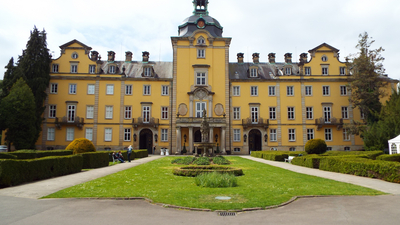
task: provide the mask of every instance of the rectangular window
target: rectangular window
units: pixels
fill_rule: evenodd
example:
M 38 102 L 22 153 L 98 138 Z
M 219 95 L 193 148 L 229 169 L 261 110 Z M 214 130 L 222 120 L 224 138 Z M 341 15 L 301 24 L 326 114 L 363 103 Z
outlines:
M 251 68 L 250 71 L 250 77 L 258 77 L 257 70 L 257 68 Z
M 295 111 L 294 107 L 289 107 L 287 108 L 288 112 L 288 119 L 291 120 L 295 119 Z
M 251 120 L 253 124 L 258 124 L 259 120 L 259 108 L 257 107 L 251 107 Z
M 125 88 L 125 95 L 132 95 L 132 85 L 126 85 Z
M 328 151 L 332 151 L 332 147 L 327 147 L 326 151 L 327 150 Z
M 108 119 L 112 119 L 113 117 L 113 106 L 106 106 L 106 113 L 105 118 Z
M 277 130 L 275 129 L 270 129 L 270 141 L 277 141 Z
M 242 130 L 238 129 L 234 129 L 233 132 L 234 130 L 233 134 L 234 132 L 234 141 L 236 142 L 240 142 L 241 140 L 241 136 L 240 131 Z
M 127 141 L 125 142 L 130 141 L 131 141 L 131 128 L 124 128 L 124 141 Z
M 59 71 L 59 65 L 57 64 L 52 64 L 52 72 L 54 73 L 58 73 Z
M 51 83 L 50 86 L 50 93 L 53 94 L 57 94 L 58 92 L 58 84 L 56 83 Z
M 340 86 L 340 92 L 341 96 L 346 96 L 347 94 L 347 87 L 343 85 L 344 86 Z
M 143 106 L 143 110 L 142 112 L 143 122 L 145 123 L 149 123 L 150 121 L 150 106 Z
M 233 86 L 233 96 L 240 96 L 240 86 Z
M 350 130 L 348 128 L 344 128 L 343 131 L 343 140 L 346 141 L 350 141 Z
M 151 86 L 149 85 L 143 85 L 143 95 L 151 95 Z
M 202 72 L 197 72 L 196 75 L 196 85 L 206 85 L 206 73 Z
M 251 86 L 251 96 L 258 96 L 258 86 Z
M 305 67 L 305 75 L 311 75 L 311 67 Z
M 151 77 L 151 67 L 145 67 L 144 70 L 144 76 L 147 77 Z
M 116 67 L 112 65 L 112 66 L 109 67 L 109 72 L 110 74 L 114 74 L 116 71 Z
M 56 116 L 56 105 L 49 105 L 49 118 L 55 118 Z
M 345 68 L 346 67 L 340 67 L 340 75 L 345 75 L 345 70 L 346 72 Z
M 306 107 L 306 119 L 313 119 L 313 107 Z
M 161 119 L 168 119 L 168 107 L 161 107 Z
M 322 67 L 322 75 L 328 75 L 328 67 Z
M 332 141 L 332 129 L 328 128 L 325 128 L 325 141 Z
M 315 139 L 314 138 L 314 129 L 307 129 L 307 140 Z
M 132 117 L 132 107 L 130 106 L 125 106 L 124 109 L 124 119 L 131 119 Z
M 240 152 L 241 151 L 240 148 L 234 148 L 234 152 Z
M 312 96 L 312 86 L 305 86 L 305 96 Z
M 55 128 L 50 128 L 50 126 L 47 130 L 47 140 L 50 141 L 54 141 L 55 139 Z
M 161 141 L 165 141 L 164 142 L 168 141 L 168 129 L 161 129 Z
M 169 94 L 169 86 L 163 85 L 162 88 L 162 95 L 164 96 L 168 96 Z
M 344 147 L 344 151 L 350 151 L 350 147 Z
M 269 117 L 271 120 L 275 120 L 276 118 L 276 107 L 269 107 Z
M 103 140 L 108 141 L 112 141 L 112 128 L 105 128 L 105 139 Z
M 292 86 L 287 86 L 287 96 L 294 96 L 294 87 Z
M 76 94 L 77 90 L 77 85 L 75 84 L 69 84 L 69 94 Z
M 235 120 L 239 120 L 240 118 L 240 107 L 233 107 L 233 119 Z
M 328 86 L 322 86 L 323 94 L 323 96 L 329 96 L 330 94 L 330 87 Z
M 74 139 L 74 128 L 72 127 L 67 127 L 66 130 L 66 141 L 73 141 Z
M 77 65 L 71 65 L 71 73 L 77 73 Z
M 197 49 L 197 57 L 200 58 L 205 58 L 205 49 Z
M 348 113 L 348 107 L 342 107 L 342 118 L 344 119 L 348 119 L 349 118 Z
M 95 70 L 96 66 L 94 65 L 89 65 L 89 72 L 90 74 L 94 74 L 95 72 Z
M 274 96 L 276 95 L 275 91 L 276 93 L 276 87 L 274 86 L 269 86 L 269 96 Z
M 94 106 L 88 105 L 86 111 L 86 118 L 89 119 L 93 119 L 94 117 Z
M 203 115 L 203 110 L 206 110 L 206 102 L 196 102 L 196 116 L 197 118 L 201 118 Z
M 296 141 L 295 129 L 288 129 L 288 135 L 289 141 Z
M 76 109 L 76 105 L 67 105 L 67 122 L 75 122 Z
M 291 75 L 292 73 L 292 71 L 290 67 L 286 67 L 285 70 L 285 75 Z
M 85 138 L 91 141 L 93 140 L 93 128 L 86 128 L 85 131 Z
M 95 94 L 95 85 L 93 84 L 88 84 L 87 89 L 87 94 L 91 95 Z
M 324 118 L 324 122 L 326 123 L 330 123 L 331 121 L 331 107 L 324 106 L 326 107 L 323 107 Z
M 114 85 L 112 84 L 107 84 L 106 87 L 106 94 L 109 95 L 113 95 L 114 93 Z

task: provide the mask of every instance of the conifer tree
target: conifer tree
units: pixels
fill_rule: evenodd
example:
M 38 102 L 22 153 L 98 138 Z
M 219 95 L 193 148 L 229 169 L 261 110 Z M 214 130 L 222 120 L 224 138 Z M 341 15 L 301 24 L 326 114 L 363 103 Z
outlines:
M 37 140 L 36 135 L 37 135 L 35 109 L 35 100 L 33 94 L 31 90 L 24 80 L 21 78 L 16 81 L 16 82 L 11 89 L 9 94 L 0 101 L 0 114 L 2 118 L 6 118 L 2 121 L 7 129 L 5 134 L 5 138 L 10 148 L 10 142 L 14 145 L 16 149 L 34 149 L 36 140 Z
M 17 80 L 15 74 L 16 76 L 16 71 L 17 67 L 14 65 L 14 61 L 13 56 L 9 61 L 9 62 L 5 68 L 6 68 L 6 72 L 4 74 L 3 81 L 1 85 L 1 88 L 2 92 L 0 96 L 0 98 L 3 98 L 9 94 L 11 88 L 16 81 Z

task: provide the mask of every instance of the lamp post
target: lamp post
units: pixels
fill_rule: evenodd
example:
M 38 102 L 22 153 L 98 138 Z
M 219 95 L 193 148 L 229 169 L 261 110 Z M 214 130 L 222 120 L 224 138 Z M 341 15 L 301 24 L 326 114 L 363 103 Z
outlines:
M 244 137 L 244 142 L 248 141 L 247 140 L 247 135 L 245 133 L 243 137 Z

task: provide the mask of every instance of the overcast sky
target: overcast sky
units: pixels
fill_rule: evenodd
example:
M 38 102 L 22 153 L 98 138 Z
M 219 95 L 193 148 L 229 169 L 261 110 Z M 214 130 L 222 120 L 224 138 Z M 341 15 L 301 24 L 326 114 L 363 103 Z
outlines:
M 340 50 L 340 58 L 343 62 L 346 56 L 357 52 L 356 46 L 360 33 L 367 32 L 376 41 L 372 48 L 383 47 L 386 51 L 382 54 L 385 58 L 384 66 L 389 77 L 400 79 L 400 73 L 396 66 L 400 57 L 400 0 L 279 0 L 209 0 L 209 15 L 218 20 L 224 28 L 223 37 L 232 37 L 230 52 L 230 61 L 235 63 L 237 52 L 245 53 L 245 61 L 251 61 L 251 53 L 260 52 L 260 61 L 264 62 L 268 61 L 268 53 L 272 52 L 276 53 L 277 61 L 283 62 L 285 53 L 292 53 L 294 61 L 298 61 L 299 55 L 325 42 Z M 192 0 L 66 0 L 14 0 L 12 1 L 2 1 L 0 8 L 0 67 L 4 68 L 12 56 L 16 62 L 25 47 L 31 31 L 35 25 L 39 30 L 46 29 L 48 47 L 56 58 L 60 55 L 60 46 L 76 38 L 98 52 L 106 59 L 107 51 L 115 51 L 117 60 L 123 60 L 126 51 L 133 51 L 133 60 L 141 60 L 141 51 L 149 51 L 151 61 L 172 61 L 172 50 L 170 36 L 178 36 L 178 27 L 184 19 L 192 15 L 193 9 Z M 0 79 L 2 79 L 5 69 L 1 69 Z

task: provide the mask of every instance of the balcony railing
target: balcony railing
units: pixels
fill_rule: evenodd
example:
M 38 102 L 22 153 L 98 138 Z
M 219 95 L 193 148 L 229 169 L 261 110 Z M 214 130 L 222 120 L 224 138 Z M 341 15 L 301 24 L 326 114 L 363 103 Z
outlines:
M 178 117 L 176 123 L 187 124 L 201 124 L 203 118 L 189 117 Z M 226 122 L 226 118 L 224 117 L 207 117 L 207 122 L 210 124 L 225 124 Z
M 76 126 L 81 130 L 84 124 L 84 118 L 78 117 L 78 116 L 73 119 L 75 120 L 67 120 L 69 119 L 65 116 L 60 118 L 58 117 L 55 118 L 55 124 L 58 129 L 61 129 L 61 126 L 71 125 L 75 125 Z
M 134 127 L 143 126 L 154 127 L 158 127 L 159 125 L 159 120 L 158 118 L 154 118 L 152 117 L 146 120 L 141 117 L 137 118 L 133 118 L 132 121 L 132 126 Z
M 337 130 L 341 130 L 339 129 L 343 128 L 343 119 L 338 119 L 334 117 L 328 118 L 320 117 L 322 118 L 319 118 L 315 119 L 315 123 L 317 126 L 317 130 L 319 130 L 324 126 L 332 126 L 332 125 L 337 127 Z
M 266 130 L 269 126 L 269 119 L 258 118 L 258 120 L 253 120 L 253 119 L 249 117 L 250 118 L 242 119 L 242 125 L 245 130 L 248 127 L 264 127 Z

